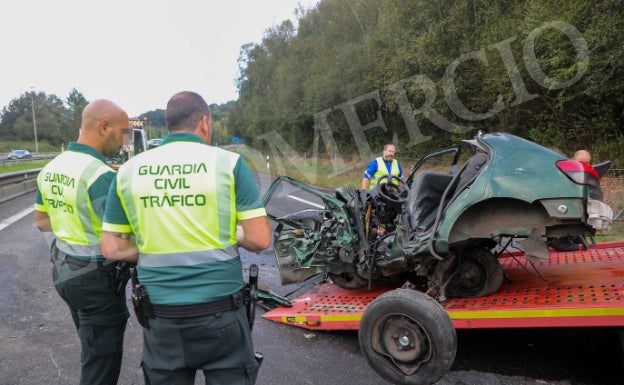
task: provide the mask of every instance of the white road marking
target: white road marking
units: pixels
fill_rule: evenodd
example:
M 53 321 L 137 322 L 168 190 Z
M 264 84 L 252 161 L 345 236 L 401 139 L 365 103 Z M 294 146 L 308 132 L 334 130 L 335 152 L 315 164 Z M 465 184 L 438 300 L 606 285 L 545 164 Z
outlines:
M 293 195 L 286 196 L 294 200 L 295 200 L 317 207 L 321 209 L 322 209 L 326 208 L 322 205 L 312 202 L 306 200 L 295 196 Z
M 0 223 L 0 230 L 4 229 L 5 228 L 11 224 L 15 222 L 34 211 L 33 207 L 25 209 L 24 210 L 12 216 L 1 222 Z

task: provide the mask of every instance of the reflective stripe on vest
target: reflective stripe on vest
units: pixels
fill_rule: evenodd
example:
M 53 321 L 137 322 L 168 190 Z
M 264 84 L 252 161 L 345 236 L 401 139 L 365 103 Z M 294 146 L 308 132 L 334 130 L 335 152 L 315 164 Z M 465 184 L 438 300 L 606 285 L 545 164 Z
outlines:
M 113 170 L 101 161 L 87 154 L 73 151 L 66 151 L 47 164 L 41 171 L 36 179 L 42 196 L 42 203 L 50 220 L 52 229 L 57 239 L 57 247 L 67 254 L 75 256 L 94 256 L 102 254 L 100 244 L 102 220 L 95 212 L 87 192 L 91 186 L 99 177 Z
M 369 186 L 369 190 L 374 188 L 377 184 L 379 179 L 384 176 L 389 174 L 385 163 L 382 157 L 376 158 L 377 164 L 377 170 L 373 176 L 370 182 Z M 390 175 L 399 177 L 400 172 L 397 159 L 393 159 L 391 165 L 391 170 Z M 383 183 L 386 183 L 388 179 L 385 179 Z
M 102 252 L 100 244 L 94 245 L 84 245 L 72 244 L 66 241 L 59 239 L 57 239 L 56 245 L 58 249 L 62 251 L 66 254 L 74 256 L 97 256 L 102 255 Z
M 183 254 L 178 253 L 160 254 L 141 254 L 141 266 L 150 267 L 181 266 L 191 266 L 206 263 L 216 262 L 228 260 L 237 257 L 239 254 L 236 246 L 231 246 L 227 248 L 194 252 L 187 252 Z
M 197 263 L 205 256 L 204 262 L 212 262 L 214 255 L 206 252 L 225 249 L 236 244 L 236 201 L 233 170 L 240 155 L 199 143 L 178 140 L 148 151 L 132 159 L 119 169 L 117 177 L 117 190 L 135 236 L 140 254 L 139 265 L 160 264 L 149 260 L 163 254 L 164 261 L 177 259 L 177 266 Z

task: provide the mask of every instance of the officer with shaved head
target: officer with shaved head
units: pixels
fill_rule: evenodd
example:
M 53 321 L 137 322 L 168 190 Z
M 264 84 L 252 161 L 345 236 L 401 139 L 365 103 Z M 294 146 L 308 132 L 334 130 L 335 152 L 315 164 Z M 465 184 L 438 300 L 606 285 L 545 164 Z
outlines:
M 68 306 L 82 346 L 80 361 L 81 367 L 80 385 L 100 385 L 117 384 L 121 366 L 124 334 L 129 314 L 126 303 L 124 280 L 116 275 L 116 263 L 104 262 L 101 246 L 102 218 L 108 189 L 116 173 L 106 163 L 105 156 L 116 154 L 121 146 L 123 133 L 128 130 L 129 118 L 125 111 L 111 101 L 102 99 L 89 104 L 83 109 L 82 120 L 77 142 L 70 142 L 66 150 L 51 161 L 40 172 L 37 179 L 38 188 L 35 200 L 35 222 L 40 231 L 51 231 L 54 235 L 51 250 L 52 274 L 56 290 Z

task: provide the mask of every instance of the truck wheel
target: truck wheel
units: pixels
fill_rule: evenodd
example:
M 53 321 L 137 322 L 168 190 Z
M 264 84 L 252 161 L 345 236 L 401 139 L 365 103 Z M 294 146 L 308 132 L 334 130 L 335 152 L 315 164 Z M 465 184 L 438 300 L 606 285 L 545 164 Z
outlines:
M 358 335 L 360 346 L 369 364 L 382 377 L 393 384 L 416 385 L 428 385 L 436 382 L 448 372 L 455 358 L 457 347 L 456 331 L 450 318 L 442 306 L 432 298 L 422 292 L 406 289 L 396 289 L 380 295 L 365 310 L 360 323 Z
M 622 365 L 623 368 L 624 366 L 624 327 L 619 327 L 614 329 L 617 337 L 617 340 L 619 340 L 619 354 Z
M 496 256 L 486 249 L 481 247 L 474 247 L 463 252 L 459 259 L 459 264 L 456 269 L 451 268 L 444 277 L 453 276 L 446 287 L 446 297 L 479 297 L 489 295 L 497 292 L 502 285 L 504 278 L 502 268 Z

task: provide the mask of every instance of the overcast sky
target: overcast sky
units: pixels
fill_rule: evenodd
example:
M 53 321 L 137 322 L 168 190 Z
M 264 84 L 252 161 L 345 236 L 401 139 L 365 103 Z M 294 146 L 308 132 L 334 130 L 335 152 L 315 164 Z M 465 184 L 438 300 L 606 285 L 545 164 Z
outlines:
M 223 103 L 237 98 L 234 81 L 238 73 L 237 59 L 242 45 L 252 42 L 260 43 L 265 31 L 287 19 L 296 20 L 294 11 L 299 3 L 307 9 L 316 6 L 317 0 L 113 0 L 102 1 L 81 0 L 22 0 L 5 2 L 0 7 L 0 48 L 3 53 L 0 60 L 0 109 L 24 93 L 32 90 L 56 95 L 64 100 L 74 87 L 89 100 L 101 98 L 111 99 L 125 109 L 131 117 L 159 108 L 164 109 L 170 96 L 179 91 L 190 90 L 200 93 L 208 103 Z

